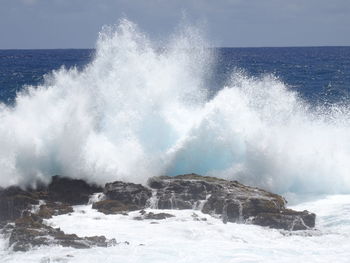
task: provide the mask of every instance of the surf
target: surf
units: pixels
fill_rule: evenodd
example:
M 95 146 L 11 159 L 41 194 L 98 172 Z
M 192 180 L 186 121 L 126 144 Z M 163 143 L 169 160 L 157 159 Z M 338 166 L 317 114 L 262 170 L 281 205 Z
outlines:
M 160 175 L 177 175 L 191 172 L 231 179 L 279 193 L 306 194 L 346 194 L 350 192 L 349 164 L 350 150 L 350 127 L 348 106 L 312 107 L 274 75 L 252 77 L 239 70 L 234 71 L 222 87 L 214 92 L 209 80 L 217 63 L 215 55 L 197 28 L 184 26 L 175 33 L 159 49 L 159 42 L 154 42 L 131 21 L 124 19 L 117 25 L 104 28 L 98 36 L 94 59 L 80 71 L 76 68 L 62 68 L 46 75 L 42 85 L 25 87 L 17 96 L 14 105 L 0 105 L 0 186 L 5 187 L 11 185 L 34 186 L 39 181 L 48 183 L 52 175 L 59 174 L 100 184 L 117 180 L 145 183 L 149 177 Z

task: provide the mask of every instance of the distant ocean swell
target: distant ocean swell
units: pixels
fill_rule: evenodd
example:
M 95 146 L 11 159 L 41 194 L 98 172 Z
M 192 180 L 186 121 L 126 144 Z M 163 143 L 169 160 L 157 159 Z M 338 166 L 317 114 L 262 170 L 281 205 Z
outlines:
M 13 184 L 30 185 L 39 180 L 47 182 L 52 175 L 59 174 L 99 183 L 116 180 L 125 180 L 144 183 L 150 176 L 166 174 L 172 175 L 192 172 L 232 179 L 280 193 L 292 192 L 298 194 L 350 193 L 350 120 L 349 107 L 343 105 L 330 108 L 312 108 L 273 75 L 255 79 L 239 72 L 233 72 L 226 84 L 214 97 L 208 96 L 208 77 L 211 73 L 215 58 L 194 28 L 185 28 L 169 41 L 167 47 L 161 50 L 153 43 L 131 22 L 123 19 L 118 26 L 106 28 L 101 32 L 97 44 L 95 58 L 82 70 L 63 68 L 47 76 L 43 85 L 36 87 L 30 87 L 19 93 L 14 106 L 0 105 L 0 186 L 5 187 Z

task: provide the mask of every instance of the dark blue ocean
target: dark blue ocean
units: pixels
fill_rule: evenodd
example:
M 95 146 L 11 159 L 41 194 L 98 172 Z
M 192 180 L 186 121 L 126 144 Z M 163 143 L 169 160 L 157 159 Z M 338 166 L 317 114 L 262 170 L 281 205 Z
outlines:
M 285 47 L 281 48 L 218 48 L 214 50 L 216 61 L 210 81 L 214 90 L 222 86 L 228 78 L 232 71 L 236 69 L 242 70 L 251 76 L 259 77 L 265 74 L 273 74 L 286 84 L 289 88 L 297 91 L 301 96 L 312 104 L 345 103 L 349 99 L 350 83 L 350 47 Z M 7 103 L 12 103 L 17 93 L 24 85 L 36 85 L 42 83 L 44 75 L 63 66 L 67 68 L 74 67 L 81 68 L 91 61 L 94 55 L 94 50 L 84 49 L 62 49 L 58 50 L 0 50 L 0 101 Z

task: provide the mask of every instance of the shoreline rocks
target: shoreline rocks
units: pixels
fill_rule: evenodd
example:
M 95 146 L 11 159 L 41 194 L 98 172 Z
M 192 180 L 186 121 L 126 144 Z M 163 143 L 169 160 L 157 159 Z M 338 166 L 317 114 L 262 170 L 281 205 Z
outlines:
M 55 228 L 45 225 L 41 217 L 37 215 L 28 213 L 15 221 L 14 227 L 10 230 L 9 245 L 14 251 L 27 251 L 32 248 L 45 245 L 60 245 L 64 247 L 72 247 L 81 249 L 95 247 L 93 246 L 104 247 L 111 246 L 117 244 L 115 239 L 108 240 L 103 236 L 83 237 L 79 237 L 74 234 L 66 234 L 58 228 Z
M 286 201 L 282 196 L 257 188 L 244 185 L 236 181 L 230 181 L 213 177 L 209 177 L 192 174 L 186 174 L 177 176 L 162 176 L 150 178 L 146 186 L 139 184 L 118 181 L 106 184 L 105 187 L 90 185 L 83 180 L 71 179 L 58 176 L 54 176 L 51 183 L 47 186 L 42 186 L 37 190 L 30 189 L 24 190 L 18 187 L 0 188 L 0 230 L 9 236 L 9 243 L 14 251 L 25 251 L 33 247 L 44 245 L 59 245 L 77 248 L 88 248 L 94 246 L 108 246 L 117 244 L 115 240 L 107 240 L 104 236 L 86 237 L 79 237 L 74 234 L 66 234 L 62 231 L 51 227 L 44 224 L 44 219 L 63 214 L 73 213 L 73 205 L 92 204 L 92 208 L 106 214 L 125 214 L 131 211 L 140 210 L 140 216 L 134 219 L 139 220 L 161 220 L 174 216 L 167 213 L 157 213 L 142 211 L 146 208 L 159 209 L 193 209 L 215 217 L 221 218 L 224 223 L 231 222 L 253 224 L 272 228 L 292 231 L 309 229 L 314 228 L 316 215 L 307 211 L 296 211 L 286 208 Z M 103 198 L 91 198 L 92 195 L 98 196 L 103 190 Z
M 134 217 L 134 220 L 163 220 L 169 218 L 175 217 L 174 215 L 167 213 L 162 213 L 164 212 L 159 213 L 155 213 L 151 212 L 147 213 L 146 211 L 142 210 L 140 212 L 140 216 Z
M 34 247 L 46 245 L 56 245 L 67 246 L 77 248 L 90 248 L 96 246 L 105 247 L 117 244 L 115 239 L 107 240 L 104 236 L 80 237 L 74 234 L 66 234 L 59 229 L 51 227 L 45 224 L 43 220 L 59 215 L 72 213 L 73 209 L 72 205 L 86 204 L 93 193 L 103 191 L 100 187 L 88 184 L 82 180 L 66 178 L 58 176 L 54 176 L 51 183 L 46 187 L 42 186 L 37 190 L 30 189 L 24 190 L 18 187 L 11 187 L 4 189 L 0 189 L 0 231 L 9 237 L 9 247 L 14 251 L 26 251 Z
M 91 195 L 97 192 L 102 192 L 103 188 L 99 187 L 95 185 L 91 185 L 82 180 L 69 178 L 58 176 L 53 176 L 51 183 L 47 186 L 40 186 L 37 190 L 31 189 L 24 190 L 16 186 L 12 186 L 5 189 L 0 189 L 0 222 L 9 221 L 13 221 L 20 217 L 21 217 L 23 211 L 32 209 L 33 206 L 39 205 L 39 209 L 42 210 L 42 213 L 47 214 L 48 218 L 53 215 L 57 215 L 72 212 L 73 210 L 70 206 L 77 205 L 87 204 Z M 45 204 L 40 205 L 40 201 L 44 201 Z
M 132 206 L 133 208 L 138 207 L 136 208 L 140 209 L 144 208 L 146 204 L 148 199 L 152 196 L 152 191 L 148 188 L 139 184 L 121 182 L 120 180 L 115 182 L 106 184 L 103 191 L 107 199 L 113 200 L 117 200 L 127 206 Z
M 106 184 L 104 191 L 106 200 L 95 203 L 93 207 L 99 211 L 106 214 L 121 213 L 143 209 L 147 207 L 155 209 L 194 209 L 213 216 L 219 216 L 224 222 L 245 223 L 253 224 L 272 228 L 288 230 L 306 230 L 314 227 L 316 215 L 307 211 L 298 212 L 285 208 L 286 202 L 282 196 L 254 187 L 250 187 L 242 184 L 236 181 L 230 181 L 213 177 L 207 177 L 194 174 L 187 174 L 176 176 L 163 176 L 150 178 L 147 183 L 149 188 L 136 184 L 118 181 Z
M 94 193 L 102 191 L 102 188 L 96 185 L 89 184 L 83 180 L 77 179 L 72 179 L 64 177 L 58 176 L 53 176 L 51 182 L 47 188 L 48 197 L 47 199 L 51 201 L 58 202 L 66 203 L 70 205 L 80 205 L 88 203 L 90 196 Z

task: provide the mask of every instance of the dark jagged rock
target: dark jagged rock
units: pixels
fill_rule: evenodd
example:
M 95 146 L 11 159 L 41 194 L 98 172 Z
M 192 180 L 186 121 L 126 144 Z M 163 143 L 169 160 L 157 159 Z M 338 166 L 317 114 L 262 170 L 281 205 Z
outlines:
M 137 209 L 142 209 L 145 207 L 147 200 L 152 196 L 152 191 L 145 187 L 140 184 L 127 183 L 119 181 L 114 182 L 105 184 L 104 193 L 107 199 L 112 200 L 116 200 L 120 202 L 124 205 L 132 208 L 133 211 L 137 206 Z
M 196 183 L 192 183 L 191 181 L 186 179 L 182 177 L 176 177 L 177 179 L 176 181 L 174 177 L 161 176 L 163 177 L 155 177 L 150 179 L 148 183 L 150 187 L 157 190 L 156 199 L 157 197 L 157 208 L 162 209 L 190 209 L 196 206 L 197 201 L 206 199 L 207 192 L 213 190 L 214 185 L 210 184 L 203 180 Z
M 104 247 L 116 244 L 115 239 L 107 240 L 104 236 L 84 237 L 79 237 L 74 234 L 66 234 L 59 229 L 53 228 L 44 224 L 43 220 L 54 216 L 74 212 L 71 205 L 75 205 L 88 203 L 89 197 L 93 193 L 102 191 L 102 187 L 92 186 L 81 180 L 77 180 L 54 176 L 52 182 L 47 186 L 42 185 L 37 189 L 30 189 L 24 190 L 18 187 L 11 187 L 4 189 L 0 188 L 0 225 L 2 233 L 9 236 L 9 245 L 15 251 L 26 251 L 33 247 L 45 245 L 56 245 L 67 246 L 77 248 L 89 248 L 93 246 L 100 246 Z
M 138 210 L 139 208 L 140 207 L 132 204 L 127 205 L 119 201 L 115 200 L 101 200 L 103 201 L 99 201 L 93 204 L 92 208 L 97 210 L 105 214 L 117 214 L 124 213 L 130 211 Z
M 36 215 L 28 213 L 23 216 L 15 221 L 15 225 L 12 230 L 10 235 L 9 242 L 10 247 L 15 251 L 27 251 L 34 247 L 46 245 L 60 245 L 65 247 L 82 248 L 89 248 L 94 246 L 105 247 L 117 244 L 116 243 L 115 239 L 108 240 L 103 236 L 83 237 L 79 237 L 74 234 L 66 234 L 58 228 L 53 228 L 44 224 L 43 223 L 42 218 Z
M 252 223 L 257 225 L 264 226 L 269 226 L 273 225 L 274 228 L 290 230 L 304 230 L 315 226 L 315 214 L 311 213 L 307 211 L 299 212 L 291 210 L 286 209 L 278 213 L 261 213 L 256 216 L 252 219 Z
M 69 205 L 64 203 L 58 202 L 51 202 L 49 201 L 44 204 L 40 205 L 40 206 L 37 212 L 37 215 L 41 217 L 46 219 L 51 218 L 54 216 L 71 213 L 73 212 L 73 210 L 72 206 Z
M 118 181 L 111 183 L 107 183 L 103 191 L 105 195 L 106 200 L 99 201 L 94 203 L 92 208 L 96 209 L 100 212 L 108 214 L 126 213 L 124 212 L 139 210 L 145 208 L 147 201 L 151 196 L 152 194 L 151 190 L 145 187 L 140 184 L 127 183 Z
M 24 190 L 18 187 L 11 187 L 4 189 L 0 190 L 0 221 L 13 221 L 21 216 L 23 210 L 28 209 L 31 205 L 35 205 L 39 204 L 38 196 L 34 194 Z
M 102 191 L 102 188 L 89 184 L 82 180 L 71 179 L 58 176 L 54 176 L 51 183 L 47 186 L 40 185 L 39 189 L 30 189 L 24 190 L 18 187 L 13 186 L 5 189 L 0 189 L 0 221 L 13 221 L 20 217 L 23 211 L 30 209 L 34 205 L 38 205 L 40 200 L 45 200 L 46 205 L 40 208 L 40 212 L 43 217 L 48 218 L 55 215 L 72 212 L 71 205 L 88 204 L 89 196 L 94 193 Z
M 64 177 L 56 176 L 52 176 L 52 182 L 48 186 L 47 190 L 48 194 L 48 200 L 58 202 L 66 203 L 72 205 L 79 205 L 88 203 L 89 198 L 91 194 L 102 191 L 102 188 L 95 185 L 91 185 L 82 180 L 76 179 L 72 179 Z
M 94 208 L 106 214 L 117 213 L 145 208 L 146 206 L 159 209 L 196 209 L 200 210 L 204 213 L 221 216 L 224 223 L 229 222 L 241 222 L 252 223 L 258 225 L 289 230 L 299 230 L 311 228 L 315 226 L 315 215 L 306 211 L 302 212 L 293 211 L 285 208 L 285 198 L 258 188 L 246 186 L 235 181 L 229 181 L 217 178 L 200 176 L 195 174 L 188 174 L 172 177 L 166 176 L 154 177 L 148 180 L 148 186 L 154 190 L 151 190 L 141 185 L 116 181 L 118 182 L 106 184 L 104 191 L 107 200 L 98 202 L 93 205 Z M 147 215 L 143 215 L 136 218 L 140 220 L 146 219 Z M 150 219 L 155 214 L 151 214 Z
M 212 177 L 205 177 L 194 174 L 189 174 L 172 177 L 164 176 L 151 178 L 147 184 L 154 189 L 155 194 L 152 198 L 158 209 L 189 209 L 194 208 L 199 209 L 204 213 L 215 215 L 220 215 L 224 222 L 248 222 L 259 225 L 288 230 L 301 230 L 311 228 L 315 226 L 315 215 L 307 211 L 301 212 L 290 210 L 285 208 L 286 201 L 280 196 L 258 188 L 246 186 L 235 181 L 229 181 Z
M 175 217 L 174 215 L 167 213 L 155 213 L 151 212 L 147 213 L 143 210 L 140 212 L 141 214 L 142 215 L 134 218 L 136 220 L 163 220 L 169 218 Z
M 149 212 L 151 213 L 148 213 L 144 215 L 144 219 L 155 220 L 161 220 L 169 218 L 175 217 L 174 215 L 167 213 L 155 213 Z

